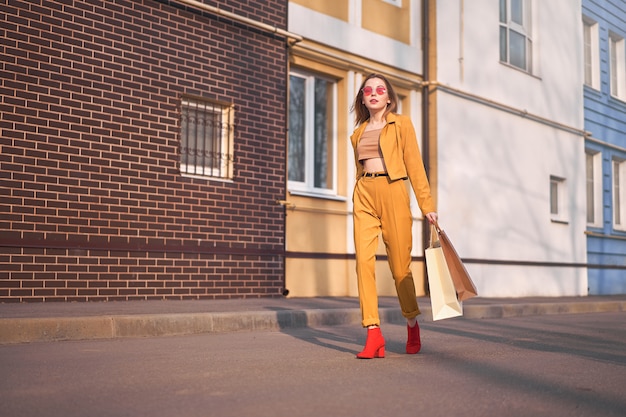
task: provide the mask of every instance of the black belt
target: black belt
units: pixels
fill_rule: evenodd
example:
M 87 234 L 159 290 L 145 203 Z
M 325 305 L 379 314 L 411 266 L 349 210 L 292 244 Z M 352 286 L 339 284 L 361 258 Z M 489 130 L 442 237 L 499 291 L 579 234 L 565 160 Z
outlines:
M 376 173 L 369 173 L 367 172 L 362 175 L 365 177 L 385 177 L 389 176 L 388 173 L 384 172 Z

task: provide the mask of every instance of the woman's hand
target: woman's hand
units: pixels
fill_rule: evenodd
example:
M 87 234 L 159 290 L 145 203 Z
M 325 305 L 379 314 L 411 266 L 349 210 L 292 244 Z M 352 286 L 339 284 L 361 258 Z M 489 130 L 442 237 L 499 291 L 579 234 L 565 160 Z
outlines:
M 430 212 L 425 215 L 431 225 L 437 223 L 438 218 L 438 214 L 435 212 Z

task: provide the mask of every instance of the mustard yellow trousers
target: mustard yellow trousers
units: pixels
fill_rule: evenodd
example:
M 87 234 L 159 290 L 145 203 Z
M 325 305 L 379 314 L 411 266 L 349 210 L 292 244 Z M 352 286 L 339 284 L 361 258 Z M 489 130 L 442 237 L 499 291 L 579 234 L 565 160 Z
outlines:
M 381 232 L 386 249 L 389 264 L 403 316 L 407 318 L 413 318 L 420 314 L 417 302 L 413 277 L 410 268 L 412 244 L 412 217 L 408 190 L 404 180 L 390 181 L 388 177 L 360 177 L 355 186 L 353 198 L 353 207 L 354 233 L 358 287 L 363 326 L 380 325 L 375 271 L 376 253 Z

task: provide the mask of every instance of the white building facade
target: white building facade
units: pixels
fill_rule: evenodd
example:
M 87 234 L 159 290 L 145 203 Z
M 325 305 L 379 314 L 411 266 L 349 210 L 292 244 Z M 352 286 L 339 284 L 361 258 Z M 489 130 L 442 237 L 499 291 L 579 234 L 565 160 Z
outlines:
M 437 117 L 437 189 L 442 222 L 448 230 L 483 296 L 492 297 L 587 295 L 586 245 L 583 108 L 582 84 L 580 3 L 576 1 L 488 0 L 439 0 L 437 4 Z
M 354 180 L 353 157 L 348 138 L 354 127 L 352 114 L 348 111 L 363 76 L 372 71 L 388 75 L 401 96 L 401 112 L 411 116 L 418 132 L 442 226 L 454 243 L 483 297 L 556 296 L 587 295 L 585 195 L 585 171 L 581 10 L 580 1 L 564 0 L 438 0 L 298 0 L 289 2 L 289 30 L 304 36 L 304 41 L 291 46 L 291 76 L 320 78 L 327 81 L 325 114 L 333 119 L 327 130 L 327 155 L 331 162 L 310 160 L 312 167 L 322 164 L 333 180 L 320 190 L 301 181 L 290 182 L 286 191 L 286 286 L 292 296 L 355 296 L 356 292 L 352 238 L 351 199 Z M 428 229 L 414 203 L 414 275 L 424 283 L 423 252 Z M 382 296 L 395 294 L 381 246 L 379 266 L 379 285 Z

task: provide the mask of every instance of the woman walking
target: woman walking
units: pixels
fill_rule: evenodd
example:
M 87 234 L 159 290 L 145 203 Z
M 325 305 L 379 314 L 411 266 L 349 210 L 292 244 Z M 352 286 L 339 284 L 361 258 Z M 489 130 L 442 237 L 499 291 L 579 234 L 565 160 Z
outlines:
M 375 274 L 375 255 L 378 244 L 378 235 L 382 234 L 402 313 L 407 320 L 407 334 L 406 354 L 417 354 L 421 348 L 419 326 L 416 318 L 420 313 L 417 303 L 414 282 L 410 268 L 412 244 L 412 216 L 410 208 L 410 200 L 405 181 L 409 179 L 421 210 L 431 224 L 437 221 L 437 215 L 418 145 L 415 130 L 409 117 L 397 114 L 398 98 L 392 86 L 384 76 L 379 74 L 370 74 L 363 82 L 352 107 L 356 117 L 356 128 L 350 139 L 354 149 L 357 177 L 353 196 L 354 210 L 354 233 L 359 297 L 362 316 L 362 325 L 368 329 L 366 344 L 362 352 L 356 354 L 359 359 L 382 358 L 385 353 L 385 341 L 381 332 Z

